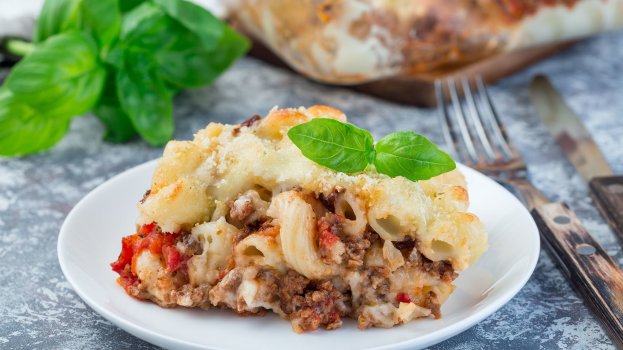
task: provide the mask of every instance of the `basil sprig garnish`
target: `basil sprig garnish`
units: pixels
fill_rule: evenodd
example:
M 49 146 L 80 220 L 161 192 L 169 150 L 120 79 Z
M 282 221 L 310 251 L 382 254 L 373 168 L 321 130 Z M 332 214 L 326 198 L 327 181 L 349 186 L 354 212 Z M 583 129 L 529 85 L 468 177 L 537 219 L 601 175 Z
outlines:
M 317 163 L 331 169 L 350 174 L 362 171 L 372 163 L 378 172 L 392 177 L 401 176 L 413 181 L 425 180 L 452 170 L 456 168 L 456 164 L 450 156 L 442 151 L 433 143 L 423 136 L 411 131 L 402 131 L 389 134 L 378 141 L 376 147 L 370 133 L 351 124 L 340 122 L 332 119 L 318 118 L 291 128 L 288 132 L 288 137 L 301 151 L 304 156 Z

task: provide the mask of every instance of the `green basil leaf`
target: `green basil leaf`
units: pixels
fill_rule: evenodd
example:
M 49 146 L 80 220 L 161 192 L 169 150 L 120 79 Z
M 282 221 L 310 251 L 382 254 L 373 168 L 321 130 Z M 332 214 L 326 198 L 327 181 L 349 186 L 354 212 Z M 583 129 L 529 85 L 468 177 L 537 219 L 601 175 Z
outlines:
M 103 58 L 104 62 L 114 67 L 118 68 L 123 66 L 123 54 L 126 49 L 123 44 L 124 43 L 117 43 L 117 45 L 113 46 L 107 54 Z
M 127 114 L 138 132 L 150 145 L 161 145 L 165 143 L 172 137 L 174 129 L 172 110 L 172 94 L 158 74 L 157 66 L 148 52 L 128 50 L 124 54 L 124 65 L 117 72 L 116 80 L 117 86 L 117 96 L 124 110 Z
M 163 78 L 180 87 L 193 88 L 210 84 L 232 64 L 248 50 L 249 46 L 248 40 L 228 27 L 226 27 L 216 49 L 207 49 L 201 45 L 200 39 L 194 34 L 189 32 L 185 34 L 176 36 L 168 47 L 164 47 L 157 52 L 155 57 L 158 62 Z
M 199 37 L 204 46 L 208 49 L 215 49 L 224 31 L 225 25 L 208 11 L 202 7 L 188 1 L 182 0 L 154 0 L 154 2 L 162 7 L 166 13 Z
M 143 3 L 146 0 L 120 0 L 119 6 L 122 13 L 124 13 L 128 12 L 132 10 Z
M 126 14 L 123 18 L 119 42 L 112 48 L 105 58 L 106 62 L 116 67 L 122 67 L 124 63 L 124 52 L 130 50 L 144 50 L 154 52 L 161 48 L 170 44 L 178 33 L 172 28 L 176 23 L 171 19 L 158 7 L 149 2 L 145 2 Z
M 44 42 L 15 66 L 6 80 L 6 87 L 12 91 L 15 97 L 39 112 L 48 116 L 70 117 L 84 114 L 90 110 L 97 101 L 102 90 L 105 76 L 105 71 L 97 60 L 98 50 L 92 39 L 86 34 L 78 32 L 66 32 L 50 38 Z
M 106 132 L 103 137 L 105 141 L 119 143 L 127 141 L 137 134 L 136 130 L 127 114 L 123 109 L 117 96 L 116 80 L 115 75 L 111 73 L 107 76 L 105 87 L 98 104 L 93 111 L 95 115 L 106 127 Z
M 288 138 L 300 149 L 304 156 L 319 164 L 334 170 L 349 173 L 363 171 L 374 158 L 374 146 L 373 139 L 370 133 L 351 124 L 343 123 L 332 119 L 318 118 L 302 124 L 295 126 L 288 131 Z
M 211 21 L 215 21 L 222 29 L 219 37 L 215 38 L 217 42 L 217 47 L 211 48 L 206 47 L 201 37 L 197 34 L 165 14 L 162 9 L 150 3 L 145 3 L 128 13 L 124 18 L 121 35 L 122 40 L 110 53 L 107 58 L 108 62 L 116 66 L 121 64 L 124 50 L 145 50 L 153 52 L 154 56 L 160 67 L 161 76 L 177 88 L 188 88 L 199 87 L 211 83 L 233 63 L 248 50 L 249 46 L 248 40 L 223 24 L 217 18 L 209 17 Z
M 43 6 L 36 24 L 33 41 L 37 43 L 45 41 L 47 38 L 66 31 L 74 29 L 79 29 L 81 25 L 81 12 L 82 0 L 49 0 L 44 2 Z
M 50 118 L 31 108 L 26 104 L 16 99 L 8 89 L 4 89 L 0 91 L 0 155 L 7 156 L 14 156 L 28 154 L 41 151 L 48 149 L 58 142 L 67 132 L 70 122 L 70 118 Z
M 450 156 L 442 151 L 433 143 L 423 136 L 411 131 L 403 131 L 390 134 L 378 141 L 376 147 L 376 155 L 374 160 L 374 164 L 378 172 L 394 177 L 397 176 L 402 176 L 413 181 L 429 179 L 430 178 L 455 169 L 456 165 Z
M 107 49 L 117 38 L 120 32 L 122 19 L 119 7 L 119 1 L 125 0 L 83 0 L 83 28 L 94 37 L 101 48 Z
M 121 31 L 121 41 L 111 53 L 113 57 L 111 60 L 118 65 L 120 55 L 113 51 L 126 50 L 129 48 L 155 52 L 163 47 L 167 47 L 178 36 L 182 34 L 179 29 L 183 28 L 169 17 L 158 7 L 148 2 L 146 2 L 136 8 L 124 16 Z

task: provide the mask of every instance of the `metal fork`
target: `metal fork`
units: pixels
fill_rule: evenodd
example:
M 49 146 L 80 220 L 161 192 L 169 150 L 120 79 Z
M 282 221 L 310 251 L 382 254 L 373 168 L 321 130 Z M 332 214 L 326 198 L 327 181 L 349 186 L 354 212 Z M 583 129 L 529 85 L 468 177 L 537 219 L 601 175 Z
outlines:
M 448 79 L 445 85 L 440 81 L 435 81 L 435 90 L 443 134 L 452 152 L 467 165 L 477 169 L 501 183 L 519 197 L 532 212 L 542 237 L 555 259 L 584 298 L 594 309 L 615 343 L 623 349 L 623 273 L 599 244 L 595 241 L 572 211 L 564 203 L 552 203 L 537 189 L 529 182 L 526 165 L 509 138 L 492 103 L 486 87 L 481 78 L 477 77 L 471 81 L 464 78 L 460 79 L 460 90 L 454 79 Z
M 439 79 L 435 83 L 435 91 L 443 135 L 452 152 L 465 164 L 486 174 L 500 183 L 513 192 L 530 209 L 549 202 L 528 180 L 528 172 L 524 161 L 509 138 L 491 101 L 487 88 L 479 76 L 471 81 L 465 78 L 460 79 L 460 90 L 457 86 L 455 80 L 451 78 L 446 81 L 445 90 L 443 84 Z M 459 95 L 465 96 L 462 100 Z

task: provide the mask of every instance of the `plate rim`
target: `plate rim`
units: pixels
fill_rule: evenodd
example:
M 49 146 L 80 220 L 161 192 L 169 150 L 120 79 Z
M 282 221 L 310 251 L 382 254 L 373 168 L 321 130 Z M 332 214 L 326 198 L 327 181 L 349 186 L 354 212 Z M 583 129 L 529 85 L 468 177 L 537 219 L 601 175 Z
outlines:
M 74 205 L 64 220 L 57 238 L 57 257 L 64 276 L 78 296 L 92 309 L 114 325 L 146 342 L 160 346 L 181 345 L 187 348 L 198 349 L 228 350 L 226 348 L 210 346 L 158 333 L 146 327 L 136 324 L 121 317 L 101 306 L 83 290 L 68 269 L 63 243 L 67 238 L 68 227 L 78 210 L 87 200 L 110 187 L 128 173 L 153 166 L 161 158 L 156 158 L 129 168 L 109 178 L 91 190 Z M 520 282 L 516 283 L 498 299 L 486 305 L 479 311 L 453 324 L 443 327 L 438 330 L 419 337 L 365 349 L 374 350 L 400 349 L 409 347 L 421 348 L 437 344 L 469 329 L 495 313 L 515 297 L 526 284 L 534 272 L 539 259 L 541 245 L 538 228 L 528 209 L 513 195 L 506 188 L 482 173 L 463 164 L 457 162 L 457 168 L 462 172 L 467 171 L 486 178 L 494 186 L 512 195 L 512 200 L 521 206 L 527 213 L 530 218 L 531 234 L 535 235 L 534 244 L 528 266 L 521 277 Z

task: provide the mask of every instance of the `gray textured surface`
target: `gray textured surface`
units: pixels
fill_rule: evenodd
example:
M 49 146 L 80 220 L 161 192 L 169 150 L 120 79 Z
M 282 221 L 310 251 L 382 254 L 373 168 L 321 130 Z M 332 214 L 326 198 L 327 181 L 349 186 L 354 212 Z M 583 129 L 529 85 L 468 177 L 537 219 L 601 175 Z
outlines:
M 100 142 L 102 128 L 94 118 L 86 117 L 74 121 L 69 135 L 50 153 L 17 159 L 0 159 L 0 349 L 37 348 L 88 349 L 149 348 L 153 346 L 128 334 L 101 318 L 81 301 L 64 278 L 57 261 L 56 246 L 58 232 L 64 218 L 73 206 L 89 191 L 119 172 L 159 156 L 161 151 L 138 141 L 120 146 Z M 493 96 L 513 138 L 527 159 L 534 181 L 551 198 L 568 202 L 620 266 L 623 258 L 618 242 L 591 205 L 585 184 L 566 161 L 541 124 L 530 106 L 527 84 L 535 72 L 547 72 L 573 106 L 581 115 L 614 169 L 623 174 L 623 148 L 620 144 L 623 131 L 623 33 L 614 33 L 592 39 L 495 85 L 492 89 Z M 211 88 L 186 93 L 178 98 L 176 104 L 177 139 L 186 139 L 210 121 L 238 122 L 255 113 L 264 113 L 274 105 L 287 106 L 326 104 L 343 109 L 355 123 L 372 130 L 376 137 L 399 129 L 412 128 L 428 135 L 436 142 L 442 142 L 434 111 L 391 104 L 341 89 L 321 86 L 250 59 L 240 62 Z M 554 265 L 546 253 L 542 252 L 536 271 L 522 291 L 502 309 L 473 328 L 435 347 L 441 349 L 519 348 L 545 348 L 610 349 L 612 345 L 594 318 Z

